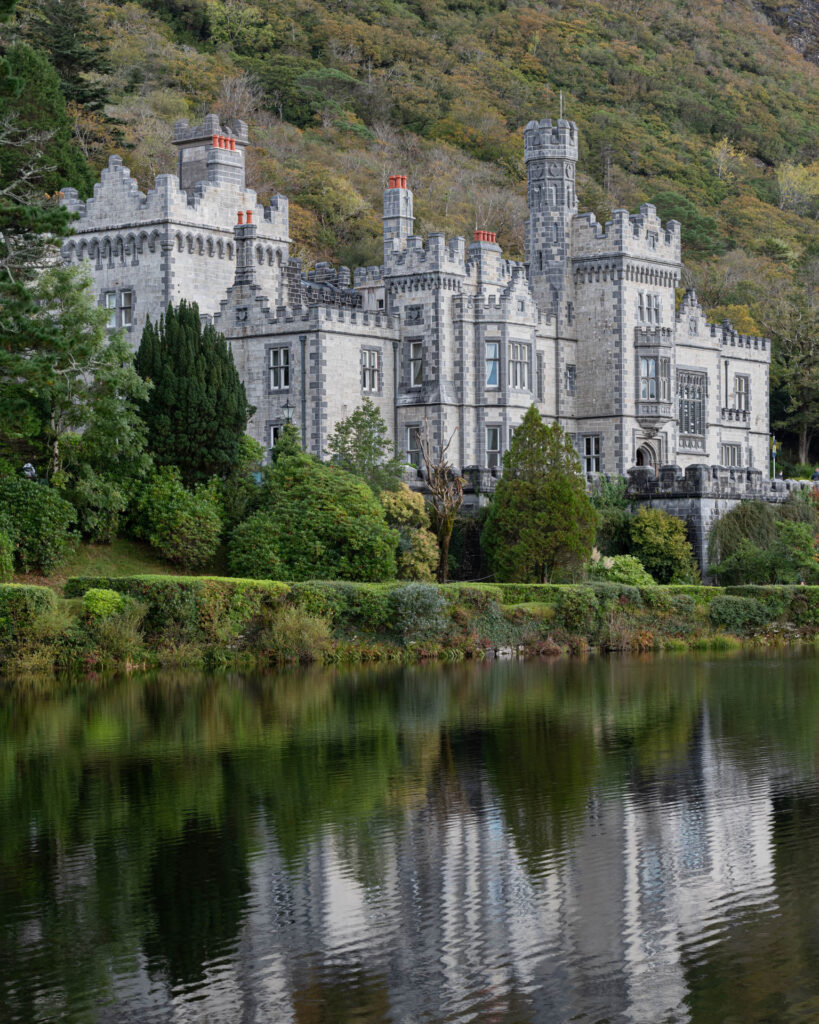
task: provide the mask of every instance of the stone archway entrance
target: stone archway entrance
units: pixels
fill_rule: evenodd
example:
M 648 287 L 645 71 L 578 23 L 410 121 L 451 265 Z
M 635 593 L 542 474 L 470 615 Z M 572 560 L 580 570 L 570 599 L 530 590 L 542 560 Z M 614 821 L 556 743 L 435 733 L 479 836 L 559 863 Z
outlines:
M 656 471 L 658 468 L 658 460 L 656 451 L 652 443 L 647 442 L 643 442 L 637 450 L 636 455 L 636 465 L 639 467 L 649 467 Z

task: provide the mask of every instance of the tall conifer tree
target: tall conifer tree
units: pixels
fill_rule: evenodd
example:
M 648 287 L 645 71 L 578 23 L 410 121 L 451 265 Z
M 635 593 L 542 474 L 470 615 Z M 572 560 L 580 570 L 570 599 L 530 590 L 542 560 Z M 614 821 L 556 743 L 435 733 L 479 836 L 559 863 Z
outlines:
M 490 505 L 482 537 L 482 545 L 487 553 L 493 572 L 498 579 L 541 583 L 552 581 L 556 572 L 565 571 L 588 559 L 594 541 L 596 517 L 586 492 L 579 459 L 568 436 L 557 423 L 546 425 L 533 404 L 517 428 L 504 460 L 503 474 Z
M 61 88 L 66 100 L 90 111 L 101 110 L 107 100 L 107 86 L 100 78 L 110 73 L 111 66 L 102 48 L 89 7 L 83 0 L 32 0 L 27 6 L 28 17 L 23 22 L 26 37 L 34 46 L 48 55 L 58 74 Z
M 235 466 L 238 456 L 238 443 L 253 409 L 249 406 L 230 351 L 223 336 L 208 323 L 203 329 L 197 305 L 182 300 L 177 310 L 170 305 L 158 324 L 146 322 L 136 360 L 136 368 L 141 377 L 155 386 L 142 408 L 148 431 L 149 447 L 159 465 L 178 465 L 185 482 L 189 484 L 206 480 L 215 475 L 224 476 Z

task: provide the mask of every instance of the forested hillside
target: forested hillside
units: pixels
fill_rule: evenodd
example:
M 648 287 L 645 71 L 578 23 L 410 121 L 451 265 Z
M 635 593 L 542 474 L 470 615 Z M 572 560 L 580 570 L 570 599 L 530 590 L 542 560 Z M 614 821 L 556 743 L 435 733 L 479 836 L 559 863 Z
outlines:
M 816 0 L 624 0 L 517 3 L 498 0 L 153 0 L 19 0 L 15 15 L 2 29 L 4 46 L 21 40 L 43 51 L 61 76 L 71 130 L 94 172 L 112 150 L 120 150 L 145 189 L 155 174 L 176 169 L 168 138 L 172 120 L 211 110 L 249 120 L 255 144 L 249 153 L 249 179 L 263 197 L 280 190 L 291 198 L 291 233 L 305 261 L 327 258 L 353 265 L 378 261 L 381 189 L 388 173 L 407 173 L 416 194 L 417 229 L 467 234 L 477 225 L 495 230 L 509 255 L 522 257 L 525 198 L 521 129 L 530 118 L 557 114 L 560 105 L 581 127 L 580 205 L 605 219 L 613 208 L 655 201 L 662 215 L 682 220 L 688 276 L 717 316 L 730 315 L 740 328 L 784 336 L 781 325 L 796 301 L 814 325 L 819 199 L 819 71 L 816 65 Z M 776 415 L 791 428 L 802 431 L 819 406 L 790 423 L 788 384 L 779 373 Z M 92 177 L 65 162 L 65 177 L 86 192 Z M 801 360 L 819 364 L 813 349 L 805 356 L 805 317 L 800 313 Z

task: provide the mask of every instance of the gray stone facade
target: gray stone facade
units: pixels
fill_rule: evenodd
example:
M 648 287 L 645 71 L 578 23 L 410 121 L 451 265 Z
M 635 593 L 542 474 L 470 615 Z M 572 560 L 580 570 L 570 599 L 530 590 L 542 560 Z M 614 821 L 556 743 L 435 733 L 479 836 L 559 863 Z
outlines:
M 136 346 L 146 317 L 155 318 L 182 298 L 194 301 L 227 337 L 256 412 L 248 430 L 267 447 L 286 420 L 300 428 L 306 449 L 323 456 L 333 426 L 369 396 L 381 410 L 399 449 L 414 460 L 416 430 L 427 423 L 436 439 L 454 437 L 450 451 L 480 492 L 491 488 L 514 429 L 533 402 L 547 421 L 557 420 L 573 437 L 587 474 L 625 474 L 632 466 L 721 464 L 767 477 L 769 342 L 734 332 L 730 324 L 709 325 L 693 292 L 677 306 L 675 292 L 681 273 L 680 224 L 660 222 L 654 207 L 645 204 L 636 216 L 619 209 L 604 227 L 577 209 L 578 130 L 570 120 L 530 122 L 523 131 L 529 202 L 525 263 L 506 260 L 491 231 L 477 231 L 472 242 L 435 233 L 424 239 L 414 233 L 413 197 L 404 174 L 391 175 L 384 193 L 384 264 L 355 270 L 319 264 L 307 275 L 289 254 L 288 199 L 277 195 L 263 208 L 243 178 L 247 126 L 238 121 L 223 125 L 211 114 L 199 125 L 177 122 L 172 139 L 179 152 L 178 175 L 159 175 L 152 190 L 143 195 L 119 157 L 113 156 L 87 203 L 67 188 L 63 202 L 80 215 L 63 255 L 67 261 L 89 261 L 100 303 L 111 308 L 111 325 L 126 326 Z

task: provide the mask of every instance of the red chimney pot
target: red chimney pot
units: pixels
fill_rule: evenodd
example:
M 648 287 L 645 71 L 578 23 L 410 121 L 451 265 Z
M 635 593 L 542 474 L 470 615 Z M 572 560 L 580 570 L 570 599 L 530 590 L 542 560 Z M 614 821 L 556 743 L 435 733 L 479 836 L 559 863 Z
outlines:
M 246 223 L 251 225 L 252 221 L 253 211 L 251 210 L 247 210 L 246 213 Z
M 237 221 L 240 225 L 244 223 L 244 215 L 243 211 L 238 211 L 238 221 Z

